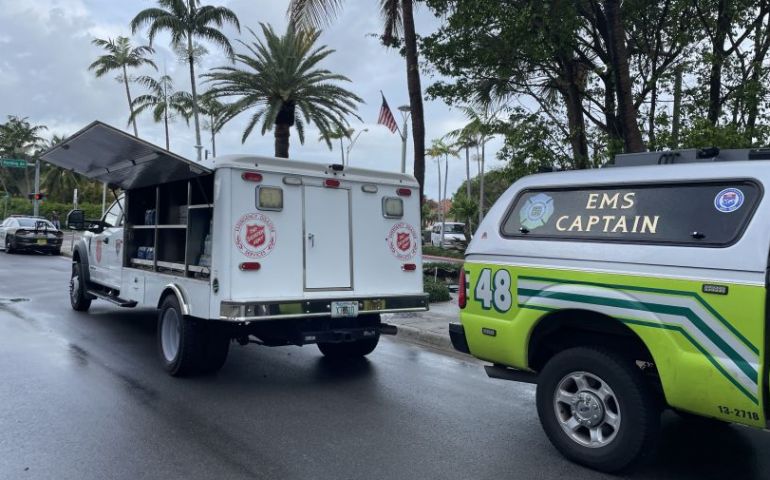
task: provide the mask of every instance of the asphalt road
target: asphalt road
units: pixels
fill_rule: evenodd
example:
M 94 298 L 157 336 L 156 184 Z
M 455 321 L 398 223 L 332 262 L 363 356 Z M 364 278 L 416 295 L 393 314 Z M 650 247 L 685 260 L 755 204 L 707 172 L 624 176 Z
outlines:
M 65 258 L 0 254 L 0 479 L 330 479 L 612 479 L 564 461 L 547 442 L 537 420 L 532 386 L 489 380 L 477 362 L 387 338 L 369 359 L 340 366 L 326 362 L 314 347 L 271 349 L 259 347 L 234 347 L 225 368 L 215 377 L 176 380 L 164 374 L 155 356 L 155 312 L 121 310 L 96 301 L 88 315 L 72 312 L 67 300 L 68 262 Z M 665 416 L 660 453 L 654 462 L 624 479 L 770 479 L 770 434 L 732 426 L 696 426 L 670 414 Z

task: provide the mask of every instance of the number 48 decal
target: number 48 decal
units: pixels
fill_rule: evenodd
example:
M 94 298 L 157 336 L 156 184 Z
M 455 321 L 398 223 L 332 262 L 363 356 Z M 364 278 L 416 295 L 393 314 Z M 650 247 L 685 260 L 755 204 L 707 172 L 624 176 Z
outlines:
M 474 290 L 474 296 L 475 300 L 480 302 L 483 309 L 488 310 L 494 307 L 498 312 L 503 313 L 507 312 L 512 307 L 511 282 L 511 278 L 510 274 L 507 270 L 503 269 L 496 271 L 493 276 L 491 269 L 485 268 L 479 273 L 479 279 Z

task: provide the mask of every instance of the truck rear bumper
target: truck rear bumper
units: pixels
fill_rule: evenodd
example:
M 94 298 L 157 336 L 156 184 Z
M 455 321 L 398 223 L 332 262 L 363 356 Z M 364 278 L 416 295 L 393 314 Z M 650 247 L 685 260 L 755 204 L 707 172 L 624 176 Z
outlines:
M 449 333 L 451 342 L 455 350 L 463 353 L 470 354 L 469 346 L 468 346 L 463 325 L 456 323 L 449 323 Z
M 324 317 L 331 317 L 332 302 L 358 302 L 358 315 L 427 311 L 429 303 L 427 295 L 406 296 L 350 298 L 286 301 L 278 302 L 222 302 L 220 306 L 220 313 L 219 320 L 231 322 L 245 322 Z

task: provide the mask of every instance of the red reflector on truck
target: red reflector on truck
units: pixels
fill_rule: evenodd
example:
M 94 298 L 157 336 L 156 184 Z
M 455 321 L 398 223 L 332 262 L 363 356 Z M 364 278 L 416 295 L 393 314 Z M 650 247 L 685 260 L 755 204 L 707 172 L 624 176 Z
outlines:
M 405 188 L 400 188 L 396 191 L 399 196 L 410 197 L 412 193 L 411 189 Z
M 405 264 L 402 266 L 402 270 L 407 271 L 416 271 L 417 266 L 415 265 L 417 264 Z
M 466 305 L 467 301 L 466 290 L 466 278 L 465 271 L 463 266 L 460 271 L 459 279 L 458 284 L 458 304 L 459 308 L 464 309 Z
M 260 182 L 263 180 L 263 176 L 260 174 L 256 172 L 244 172 L 241 176 L 243 180 L 253 182 Z
M 239 265 L 239 269 L 242 271 L 255 271 L 260 270 L 261 266 L 261 264 L 257 262 L 244 262 Z
M 339 188 L 340 186 L 340 182 L 339 180 L 331 179 L 326 179 L 324 183 L 324 186 L 328 188 Z

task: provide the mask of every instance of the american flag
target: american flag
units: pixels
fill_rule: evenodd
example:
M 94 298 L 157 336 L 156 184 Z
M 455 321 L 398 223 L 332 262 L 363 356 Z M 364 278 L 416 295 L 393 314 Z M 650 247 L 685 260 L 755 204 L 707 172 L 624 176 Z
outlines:
M 385 126 L 392 132 L 390 133 L 395 133 L 398 129 L 396 121 L 389 107 L 384 95 L 382 95 L 382 104 L 379 116 L 377 123 Z

